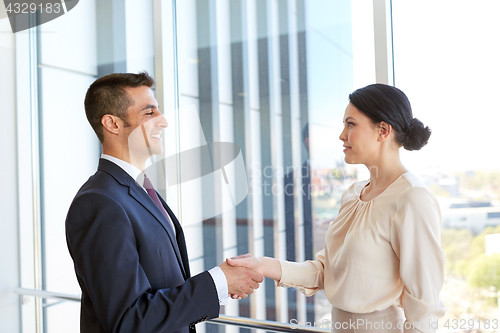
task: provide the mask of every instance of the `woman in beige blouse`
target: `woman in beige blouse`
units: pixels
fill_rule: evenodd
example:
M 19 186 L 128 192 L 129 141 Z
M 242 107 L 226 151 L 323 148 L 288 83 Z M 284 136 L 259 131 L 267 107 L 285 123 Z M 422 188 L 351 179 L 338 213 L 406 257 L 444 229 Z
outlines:
M 348 96 L 350 101 L 345 111 L 343 130 L 339 138 L 344 144 L 345 162 L 349 164 L 364 164 L 370 172 L 370 180 L 353 183 L 343 194 L 339 213 L 326 232 L 325 248 L 316 254 L 315 260 L 298 263 L 264 257 L 227 260 L 228 264 L 249 267 L 276 281 L 279 287 L 298 287 L 308 297 L 317 291 L 323 289 L 333 308 L 331 328 L 337 332 L 434 332 L 437 327 L 437 319 L 444 315 L 445 307 L 438 296 L 443 284 L 445 257 L 440 245 L 440 210 L 436 199 L 417 176 L 407 170 L 400 161 L 399 148 L 403 147 L 408 150 L 418 150 L 426 144 L 432 131 L 413 116 L 410 104 L 405 94 L 394 86 L 375 84 L 357 90 Z

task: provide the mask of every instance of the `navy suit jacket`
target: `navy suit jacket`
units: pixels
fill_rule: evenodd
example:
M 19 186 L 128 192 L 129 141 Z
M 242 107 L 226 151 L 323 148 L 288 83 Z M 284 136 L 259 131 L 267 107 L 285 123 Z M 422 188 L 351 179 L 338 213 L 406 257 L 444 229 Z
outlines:
M 142 187 L 119 166 L 101 158 L 97 172 L 81 187 L 71 205 L 66 220 L 66 235 L 69 251 L 73 260 L 77 279 L 82 290 L 81 321 L 81 333 L 114 332 L 158 333 L 163 332 L 194 332 L 194 323 L 219 316 L 219 302 L 216 287 L 210 274 L 206 271 L 191 278 L 183 231 L 178 221 L 166 203 L 161 199 L 176 229 L 176 237 L 167 225 L 168 221 Z

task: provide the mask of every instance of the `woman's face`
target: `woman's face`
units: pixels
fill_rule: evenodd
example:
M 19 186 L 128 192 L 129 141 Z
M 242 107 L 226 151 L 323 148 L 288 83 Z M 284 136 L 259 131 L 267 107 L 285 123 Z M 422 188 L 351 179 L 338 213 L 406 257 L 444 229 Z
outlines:
M 349 103 L 345 111 L 343 120 L 344 126 L 343 130 L 339 137 L 339 139 L 343 142 L 345 158 L 345 162 L 349 164 L 362 164 L 369 165 L 371 160 L 377 157 L 380 146 L 378 140 L 380 127 L 372 122 L 372 120 L 350 103 Z

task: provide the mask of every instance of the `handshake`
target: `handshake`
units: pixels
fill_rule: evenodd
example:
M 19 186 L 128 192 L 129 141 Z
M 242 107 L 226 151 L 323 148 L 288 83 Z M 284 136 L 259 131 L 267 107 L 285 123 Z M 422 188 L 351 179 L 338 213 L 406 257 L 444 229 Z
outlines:
M 229 296 L 234 299 L 238 299 L 245 298 L 255 290 L 263 280 L 263 276 L 277 280 L 281 280 L 281 266 L 278 260 L 273 258 L 263 257 L 259 258 L 253 257 L 249 254 L 246 254 L 228 259 L 219 266 L 225 275 L 227 280 Z

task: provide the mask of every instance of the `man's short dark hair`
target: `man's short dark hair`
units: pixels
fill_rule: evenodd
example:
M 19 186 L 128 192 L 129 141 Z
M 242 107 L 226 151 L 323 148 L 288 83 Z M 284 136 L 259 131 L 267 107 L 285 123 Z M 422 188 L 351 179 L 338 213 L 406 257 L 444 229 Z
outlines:
M 103 127 L 101 121 L 102 117 L 107 114 L 116 116 L 126 122 L 127 114 L 127 109 L 134 103 L 124 88 L 130 87 L 133 88 L 143 86 L 147 86 L 151 88 L 154 84 L 154 79 L 146 72 L 142 72 L 137 74 L 129 73 L 115 73 L 104 76 L 93 82 L 87 91 L 84 102 L 87 119 L 94 130 L 101 143 L 104 141 Z

